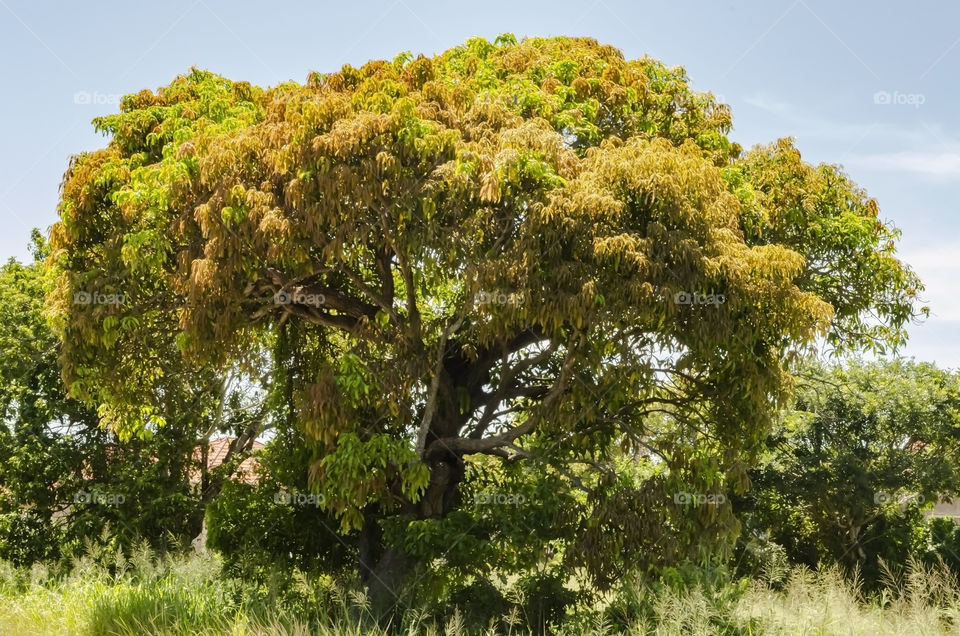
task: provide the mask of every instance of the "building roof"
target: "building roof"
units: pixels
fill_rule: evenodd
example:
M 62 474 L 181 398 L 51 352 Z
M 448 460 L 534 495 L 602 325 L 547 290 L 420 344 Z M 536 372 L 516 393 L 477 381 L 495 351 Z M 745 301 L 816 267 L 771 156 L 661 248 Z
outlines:
M 210 440 L 208 447 L 207 468 L 208 472 L 223 464 L 226 459 L 231 443 L 236 439 L 229 436 Z M 250 484 L 258 484 L 258 476 L 256 470 L 258 463 L 255 457 L 251 456 L 244 459 L 230 477 L 234 480 Z M 191 469 L 189 477 L 192 485 L 200 482 L 201 476 L 199 469 Z M 200 462 L 202 458 L 202 446 L 197 446 L 194 450 L 193 460 Z M 251 448 L 252 451 L 257 451 L 263 448 L 264 444 L 254 441 Z

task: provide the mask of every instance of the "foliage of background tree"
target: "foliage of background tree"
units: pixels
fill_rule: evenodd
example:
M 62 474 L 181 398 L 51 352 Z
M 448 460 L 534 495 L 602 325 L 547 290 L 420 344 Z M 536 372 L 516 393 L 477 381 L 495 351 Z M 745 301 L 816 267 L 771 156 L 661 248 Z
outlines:
M 794 410 L 787 412 L 768 440 L 769 456 L 752 474 L 753 488 L 740 511 L 751 536 L 763 535 L 784 547 L 792 563 L 814 567 L 839 564 L 851 570 L 858 566 L 870 585 L 878 583 L 881 559 L 893 568 L 904 565 L 910 555 L 920 558 L 929 550 L 939 553 L 952 563 L 959 558 L 945 550 L 954 540 L 943 528 L 924 528 L 922 511 L 936 503 L 940 497 L 954 497 L 960 490 L 960 377 L 929 364 L 904 361 L 885 361 L 813 368 L 802 381 Z
M 284 575 L 294 568 L 311 573 L 340 573 L 356 560 L 357 546 L 340 541 L 335 531 L 337 521 L 318 505 L 295 505 L 278 498 L 279 494 L 309 493 L 307 478 L 311 458 L 310 445 L 297 430 L 282 428 L 257 455 L 257 484 L 227 481 L 208 509 L 207 520 L 208 528 L 207 547 L 216 550 L 225 557 L 226 565 L 244 576 L 262 579 L 277 574 Z
M 641 569 L 710 558 L 712 546 L 729 544 L 739 528 L 729 506 L 676 506 L 674 493 L 742 491 L 776 408 L 789 392 L 788 362 L 821 335 L 838 348 L 883 348 L 901 343 L 921 284 L 894 256 L 895 232 L 879 219 L 877 206 L 835 166 L 808 166 L 788 140 L 744 154 L 727 136 L 732 122 L 728 107 L 690 89 L 685 71 L 649 59 L 627 60 L 617 50 L 585 38 L 516 39 L 506 34 L 491 43 L 479 37 L 432 58 L 407 54 L 264 89 L 195 69 L 162 89 L 125 96 L 119 113 L 94 120 L 111 137 L 105 149 L 75 156 L 66 174 L 51 258 L 59 283 L 50 300 L 63 344 L 62 367 L 72 395 L 96 405 L 105 423 L 126 436 L 167 422 L 158 385 L 193 382 L 222 368 L 268 368 L 287 377 L 284 408 L 318 445 L 309 476 L 344 534 L 360 541 L 359 560 L 378 605 L 389 603 L 432 558 L 476 534 L 466 509 L 481 456 L 537 466 L 559 496 L 579 496 L 566 565 L 584 565 L 601 587 L 620 575 L 625 564 L 610 555 L 630 554 Z M 71 301 L 77 291 L 125 294 L 125 304 L 78 306 Z M 530 501 L 526 514 L 535 526 L 549 526 L 549 501 Z M 726 301 L 713 305 L 676 303 L 675 294 L 720 294 Z M 636 469 L 624 477 L 615 462 L 623 452 L 635 458 Z
M 78 400 L 66 397 L 58 359 L 61 345 L 44 317 L 44 293 L 50 278 L 43 265 L 49 251 L 41 236 L 35 231 L 33 249 L 36 261 L 25 264 L 12 260 L 0 269 L 0 411 L 4 425 L 0 426 L 0 557 L 23 564 L 78 555 L 90 540 L 98 541 L 107 529 L 112 546 L 129 548 L 136 540 L 145 539 L 158 548 L 167 546 L 170 538 L 184 544 L 198 533 L 209 493 L 191 486 L 190 474 L 208 476 L 193 455 L 213 418 L 197 412 L 197 403 L 216 404 L 217 394 L 190 393 L 191 403 L 173 391 L 165 391 L 163 405 L 173 416 L 166 427 L 122 442 L 113 431 L 103 428 L 97 412 Z M 112 505 L 88 501 L 86 496 L 123 497 L 122 504 Z M 231 425 L 231 416 L 223 424 Z

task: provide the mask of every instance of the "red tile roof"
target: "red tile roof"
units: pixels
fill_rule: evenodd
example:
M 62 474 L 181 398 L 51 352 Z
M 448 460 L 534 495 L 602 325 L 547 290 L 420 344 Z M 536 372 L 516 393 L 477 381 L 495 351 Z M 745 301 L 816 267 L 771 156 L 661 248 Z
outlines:
M 208 471 L 220 466 L 226 459 L 230 445 L 234 439 L 230 437 L 221 437 L 210 441 L 208 446 L 207 467 Z M 235 480 L 250 484 L 255 484 L 259 481 L 255 470 L 259 464 L 254 456 L 250 456 L 241 462 L 231 477 Z M 193 468 L 190 472 L 190 484 L 198 484 L 201 478 L 199 470 Z M 193 457 L 195 461 L 200 462 L 202 458 L 202 447 L 196 446 Z M 254 441 L 251 448 L 252 451 L 257 451 L 263 448 L 264 444 Z

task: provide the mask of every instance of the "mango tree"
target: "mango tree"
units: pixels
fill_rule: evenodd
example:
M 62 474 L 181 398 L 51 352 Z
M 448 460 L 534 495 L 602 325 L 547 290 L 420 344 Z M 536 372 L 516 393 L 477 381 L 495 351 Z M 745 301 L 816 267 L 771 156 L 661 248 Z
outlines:
M 197 370 L 272 355 L 274 372 L 287 378 L 285 402 L 304 431 L 319 444 L 310 480 L 340 522 L 339 533 L 353 538 L 377 607 L 389 607 L 423 560 L 382 531 L 390 518 L 422 534 L 463 506 L 462 488 L 471 458 L 484 455 L 507 464 L 531 461 L 582 486 L 589 502 L 571 555 L 600 579 L 609 578 L 605 556 L 632 550 L 643 564 L 687 557 L 699 536 L 727 542 L 738 530 L 729 505 L 684 507 L 675 492 L 715 493 L 748 487 L 747 470 L 790 384 L 789 362 L 820 338 L 836 347 L 896 347 L 915 310 L 919 280 L 894 257 L 895 231 L 879 220 L 877 205 L 836 167 L 807 165 L 788 139 L 747 153 L 729 139 L 731 111 L 708 94 L 692 91 L 684 70 L 649 59 L 629 60 L 614 48 L 584 38 L 517 39 L 505 34 L 492 43 L 479 37 L 434 57 L 401 55 L 264 89 L 194 69 L 159 90 L 127 95 L 117 113 L 94 120 L 110 140 L 104 149 L 75 156 L 66 174 L 51 258 L 60 286 L 50 298 L 62 328 L 64 376 L 75 394 L 98 405 L 105 424 L 123 429 L 163 426 L 153 386 L 168 370 L 171 345 Z M 621 484 L 610 458 L 626 451 L 647 464 L 649 479 Z M 73 304 L 77 293 L 100 299 L 122 293 L 125 303 Z

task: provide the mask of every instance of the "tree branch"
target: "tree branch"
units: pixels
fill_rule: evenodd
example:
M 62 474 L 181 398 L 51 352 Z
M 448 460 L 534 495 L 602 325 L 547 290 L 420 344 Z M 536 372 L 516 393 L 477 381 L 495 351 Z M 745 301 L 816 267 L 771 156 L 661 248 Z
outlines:
M 489 453 L 495 449 L 512 444 L 518 438 L 534 430 L 546 411 L 560 395 L 564 389 L 576 359 L 576 353 L 584 337 L 580 333 L 577 337 L 578 342 L 568 348 L 567 357 L 555 384 L 551 387 L 543 401 L 539 410 L 529 416 L 525 422 L 499 434 L 488 438 L 474 439 L 458 437 L 450 437 L 437 439 L 429 445 L 424 456 L 429 457 L 441 455 L 451 452 L 458 455 L 482 453 Z
M 465 317 L 461 316 L 457 321 L 447 326 L 442 334 L 439 344 L 439 349 L 427 397 L 427 401 L 417 436 L 416 449 L 417 454 L 422 457 L 424 451 L 429 430 L 436 408 L 436 398 L 443 369 L 443 364 L 449 337 L 462 325 Z

